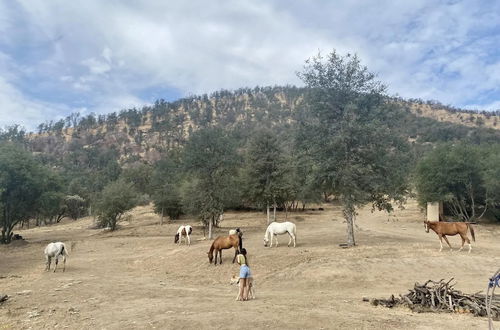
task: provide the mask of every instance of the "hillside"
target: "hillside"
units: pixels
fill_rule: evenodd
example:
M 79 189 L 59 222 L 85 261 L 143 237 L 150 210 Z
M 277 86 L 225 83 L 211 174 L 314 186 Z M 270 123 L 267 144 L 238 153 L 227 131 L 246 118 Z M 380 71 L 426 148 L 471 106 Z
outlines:
M 152 163 L 160 159 L 162 154 L 174 147 L 181 145 L 186 141 L 190 133 L 202 127 L 218 125 L 230 130 L 239 137 L 245 139 L 254 127 L 271 126 L 282 132 L 288 131 L 299 118 L 299 114 L 304 105 L 304 88 L 288 87 L 271 87 L 214 92 L 211 96 L 206 95 L 187 97 L 174 102 L 156 101 L 154 105 L 145 106 L 141 109 L 128 109 L 106 115 L 80 117 L 78 114 L 73 114 L 64 120 L 39 124 L 38 131 L 27 135 L 25 142 L 33 152 L 48 155 L 52 158 L 59 159 L 65 154 L 105 148 L 113 150 L 122 164 L 140 160 Z M 500 140 L 500 127 L 496 125 L 499 117 L 496 113 L 479 113 L 458 110 L 430 102 L 394 100 L 399 109 L 400 130 L 410 139 L 419 143 L 460 140 L 466 138 L 470 138 L 477 142 L 496 140 Z
M 211 242 L 203 239 L 202 228 L 194 218 L 182 218 L 182 222 L 194 225 L 191 247 L 175 245 L 172 239 L 180 223 L 173 222 L 160 226 L 158 216 L 148 207 L 139 207 L 132 211 L 130 221 L 123 222 L 119 231 L 113 232 L 91 229 L 92 217 L 48 227 L 41 227 L 18 231 L 27 241 L 15 242 L 16 246 L 0 246 L 2 261 L 0 276 L 1 292 L 11 297 L 0 309 L 0 323 L 8 329 L 37 329 L 75 327 L 90 329 L 181 328 L 223 329 L 274 328 L 301 329 L 451 329 L 487 329 L 487 319 L 462 313 L 414 313 L 404 308 L 389 309 L 363 302 L 362 298 L 387 298 L 391 295 L 403 294 L 417 282 L 455 278 L 457 288 L 465 293 L 473 293 L 485 289 L 489 277 L 496 269 L 492 258 L 500 247 L 498 227 L 490 225 L 476 225 L 479 240 L 473 244 L 472 253 L 456 251 L 460 245 L 460 238 L 455 236 L 449 239 L 455 250 L 439 252 L 439 239 L 434 233 L 425 233 L 421 222 L 423 214 L 413 200 L 405 208 L 390 216 L 367 207 L 361 210 L 357 220 L 357 234 L 361 245 L 352 249 L 342 249 L 337 245 L 344 241 L 345 226 L 340 208 L 331 204 L 322 205 L 325 211 L 294 212 L 288 219 L 297 224 L 297 248 L 287 248 L 288 235 L 279 236 L 280 247 L 265 248 L 261 241 L 266 228 L 265 217 L 261 212 L 228 212 L 216 235 L 225 234 L 230 228 L 241 227 L 256 287 L 256 299 L 248 302 L 235 302 L 237 288 L 229 284 L 230 276 L 238 274 L 238 266 L 231 263 L 233 251 L 223 250 L 223 265 L 210 265 L 206 256 Z M 63 241 L 71 248 L 65 272 L 44 272 L 43 248 L 49 242 L 56 239 Z M 277 218 L 284 221 L 284 215 L 280 212 Z

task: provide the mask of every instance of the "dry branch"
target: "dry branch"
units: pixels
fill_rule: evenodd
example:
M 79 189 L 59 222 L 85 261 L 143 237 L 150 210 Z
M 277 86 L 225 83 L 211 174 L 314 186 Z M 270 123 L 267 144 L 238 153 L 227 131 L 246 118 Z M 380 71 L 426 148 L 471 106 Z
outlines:
M 391 308 L 397 306 L 405 306 L 416 312 L 447 312 L 470 313 L 476 316 L 487 316 L 486 296 L 479 293 L 469 294 L 465 294 L 453 288 L 456 283 L 452 284 L 453 278 L 446 282 L 443 279 L 437 282 L 430 280 L 423 284 L 415 283 L 414 288 L 405 295 L 400 295 L 400 298 L 395 298 L 393 294 L 389 299 L 373 299 L 369 301 L 375 306 L 380 305 Z M 492 299 L 491 306 L 491 315 L 494 320 L 500 320 L 500 299 Z

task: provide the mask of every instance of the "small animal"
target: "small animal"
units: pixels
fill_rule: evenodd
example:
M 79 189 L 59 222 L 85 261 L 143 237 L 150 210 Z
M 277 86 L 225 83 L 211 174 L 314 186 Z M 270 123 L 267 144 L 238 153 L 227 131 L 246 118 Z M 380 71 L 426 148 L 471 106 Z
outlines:
M 192 232 L 192 227 L 189 225 L 184 225 L 179 227 L 176 234 L 174 239 L 174 243 L 178 243 L 180 245 L 182 241 L 182 237 L 185 237 L 186 242 L 189 247 L 190 243 L 190 236 Z
M 46 271 L 50 270 L 51 259 L 55 257 L 55 265 L 54 272 L 56 272 L 59 257 L 62 256 L 63 262 L 63 272 L 65 272 L 65 268 L 66 258 L 68 254 L 65 244 L 61 242 L 54 242 L 48 244 L 45 249 L 44 252 L 46 260 Z
M 230 280 L 230 283 L 231 285 L 238 284 L 238 293 L 236 299 L 236 300 L 240 300 L 240 287 L 239 287 L 241 284 L 239 276 L 233 275 Z M 253 278 L 249 277 L 251 278 L 248 278 L 250 286 L 249 288 L 248 297 L 250 299 L 255 299 L 255 295 Z

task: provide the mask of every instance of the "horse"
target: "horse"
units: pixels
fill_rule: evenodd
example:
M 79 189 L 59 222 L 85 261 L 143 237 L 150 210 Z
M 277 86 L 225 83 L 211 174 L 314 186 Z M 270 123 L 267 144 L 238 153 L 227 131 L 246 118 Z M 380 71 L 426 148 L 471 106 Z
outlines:
M 462 242 L 461 248 L 459 250 L 460 252 L 463 248 L 466 241 L 469 246 L 469 254 L 472 249 L 470 241 L 467 235 L 467 230 L 469 230 L 471 234 L 473 240 L 475 243 L 475 235 L 473 227 L 470 223 L 462 222 L 436 222 L 424 221 L 424 227 L 427 233 L 429 232 L 429 229 L 432 229 L 438 236 L 440 240 L 440 253 L 443 248 L 442 239 L 444 239 L 452 251 L 452 248 L 446 236 L 446 235 L 453 236 L 458 234 L 461 236 Z
M 51 259 L 55 257 L 55 266 L 54 271 L 55 273 L 57 268 L 59 256 L 62 256 L 63 260 L 63 272 L 65 272 L 65 268 L 66 258 L 68 255 L 66 247 L 64 243 L 60 242 L 57 242 L 53 243 L 49 243 L 46 247 L 44 251 L 45 256 L 46 260 L 46 271 L 50 270 Z
M 230 235 L 228 236 L 220 236 L 215 239 L 210 248 L 209 252 L 207 252 L 210 264 L 212 262 L 214 249 L 215 251 L 215 260 L 214 265 L 218 264 L 217 263 L 217 255 L 219 252 L 219 263 L 222 264 L 222 249 L 230 249 L 232 246 L 235 250 L 235 254 L 232 263 L 234 263 L 237 255 L 239 254 L 240 239 L 239 235 Z
M 267 228 L 264 238 L 264 245 L 266 248 L 269 241 L 268 236 L 270 236 L 270 240 L 271 242 L 270 247 L 272 247 L 273 235 L 276 240 L 276 247 L 278 247 L 278 242 L 277 235 L 288 233 L 290 237 L 288 244 L 289 247 L 293 238 L 293 246 L 296 247 L 296 225 L 291 222 L 282 222 L 284 223 L 272 222 Z
M 174 243 L 178 243 L 180 245 L 182 241 L 182 237 L 185 236 L 186 238 L 186 242 L 189 247 L 190 243 L 190 235 L 192 232 L 192 227 L 189 225 L 184 225 L 179 227 L 176 234 L 174 239 Z
M 243 233 L 239 227 L 238 228 L 229 230 L 229 235 L 238 235 L 240 238 L 239 250 L 241 251 L 243 247 L 242 245 L 243 243 Z

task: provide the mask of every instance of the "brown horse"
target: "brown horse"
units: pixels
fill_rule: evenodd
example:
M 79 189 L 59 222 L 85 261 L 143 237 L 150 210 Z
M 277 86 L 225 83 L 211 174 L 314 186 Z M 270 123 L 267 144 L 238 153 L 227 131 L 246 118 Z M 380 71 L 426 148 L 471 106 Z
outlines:
M 215 266 L 217 263 L 217 254 L 219 254 L 219 263 L 222 264 L 222 249 L 228 249 L 232 247 L 235 249 L 235 254 L 232 262 L 234 263 L 237 255 L 238 255 L 239 251 L 240 239 L 239 235 L 230 235 L 228 236 L 220 236 L 216 238 L 212 244 L 208 253 L 209 262 L 212 263 L 214 249 L 215 251 Z
M 471 230 L 470 231 L 473 241 L 475 241 L 475 235 L 473 227 L 470 223 L 462 222 L 436 222 L 424 221 L 424 226 L 427 234 L 431 228 L 439 237 L 441 246 L 440 250 L 441 252 L 443 248 L 442 239 L 444 239 L 452 251 L 452 248 L 446 236 L 453 236 L 459 234 L 462 240 L 462 245 L 459 251 L 463 249 L 465 241 L 469 246 L 469 254 L 472 248 L 469 238 L 467 236 L 467 230 Z

